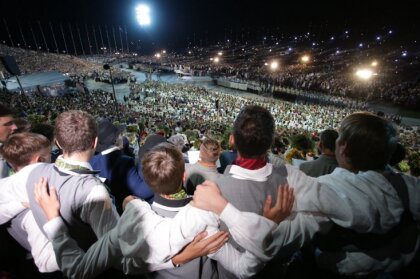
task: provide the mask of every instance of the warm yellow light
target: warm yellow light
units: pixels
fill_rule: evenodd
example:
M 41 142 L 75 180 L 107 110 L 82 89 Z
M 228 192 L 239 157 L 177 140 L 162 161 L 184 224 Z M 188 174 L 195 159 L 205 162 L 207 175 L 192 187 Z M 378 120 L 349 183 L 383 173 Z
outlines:
M 218 52 L 218 55 L 221 56 L 222 56 L 223 53 L 222 52 Z
M 371 78 L 374 74 L 372 70 L 368 69 L 360 69 L 356 71 L 356 76 L 357 76 L 362 79 L 367 80 Z
M 310 58 L 308 55 L 304 55 L 304 57 L 303 55 L 301 59 L 303 63 L 305 63 L 309 62 Z
M 278 67 L 278 62 L 274 61 L 272 63 L 271 61 L 270 67 L 272 70 L 276 70 Z
M 270 65 L 266 62 L 263 64 L 266 66 Z
M 219 62 L 219 58 L 217 56 L 215 59 L 214 57 L 214 62 L 218 63 Z
M 378 64 L 378 62 L 377 61 L 373 61 L 371 64 L 372 67 L 376 67 Z
M 162 54 L 158 53 L 154 55 L 158 58 L 162 57 L 161 56 L 161 55 Z

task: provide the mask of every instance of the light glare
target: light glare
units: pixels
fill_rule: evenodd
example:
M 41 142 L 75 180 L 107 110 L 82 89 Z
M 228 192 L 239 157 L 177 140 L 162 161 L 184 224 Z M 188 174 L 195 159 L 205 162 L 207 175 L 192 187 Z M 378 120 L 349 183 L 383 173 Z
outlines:
M 151 21 L 150 15 L 150 11 L 149 7 L 143 4 L 141 4 L 137 6 L 135 10 L 136 10 L 136 18 L 139 24 L 142 26 L 150 25 Z
M 373 75 L 373 71 L 369 69 L 361 69 L 356 71 L 356 75 L 360 78 L 366 80 L 370 79 Z

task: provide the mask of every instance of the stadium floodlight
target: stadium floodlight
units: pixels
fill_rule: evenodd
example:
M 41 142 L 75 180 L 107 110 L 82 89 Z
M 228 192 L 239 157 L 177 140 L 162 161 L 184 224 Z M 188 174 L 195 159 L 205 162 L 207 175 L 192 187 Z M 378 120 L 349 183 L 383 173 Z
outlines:
M 365 80 L 369 80 L 374 74 L 372 70 L 368 69 L 360 69 L 356 71 L 356 76 L 357 76 L 362 79 Z
M 218 63 L 219 62 L 219 58 L 217 57 L 215 57 L 214 60 L 215 63 Z
M 149 7 L 143 4 L 141 4 L 137 6 L 135 10 L 136 10 L 136 18 L 140 26 L 145 26 L 150 25 L 151 22 L 150 11 Z
M 301 61 L 304 63 L 308 63 L 310 59 L 311 58 L 307 55 L 305 55 L 301 57 Z
M 161 56 L 161 55 L 162 54 L 158 53 L 154 55 L 156 56 L 155 57 L 159 59 Z
M 272 70 L 276 70 L 278 67 L 278 62 L 274 61 L 272 63 L 271 61 L 270 68 Z
M 218 52 L 218 55 L 221 56 L 222 56 L 223 53 L 222 52 Z
M 376 67 L 378 64 L 378 62 L 377 61 L 373 61 L 371 64 L 372 67 Z

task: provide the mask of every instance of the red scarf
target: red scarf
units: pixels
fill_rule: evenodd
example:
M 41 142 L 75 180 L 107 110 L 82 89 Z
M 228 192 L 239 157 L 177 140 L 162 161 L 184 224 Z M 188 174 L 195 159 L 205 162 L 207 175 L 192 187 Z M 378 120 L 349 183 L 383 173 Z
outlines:
M 266 156 L 262 156 L 262 157 L 255 159 L 245 158 L 241 157 L 238 153 L 238 155 L 237 159 L 233 162 L 233 164 L 246 169 L 250 170 L 254 170 L 259 169 L 265 166 L 267 162 Z

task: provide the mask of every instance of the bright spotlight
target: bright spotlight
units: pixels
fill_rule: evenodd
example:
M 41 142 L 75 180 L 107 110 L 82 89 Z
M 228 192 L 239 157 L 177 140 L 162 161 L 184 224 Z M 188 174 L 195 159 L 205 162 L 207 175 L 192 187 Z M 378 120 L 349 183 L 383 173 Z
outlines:
M 302 56 L 301 60 L 304 64 L 305 63 L 309 62 L 310 58 L 308 55 L 303 55 L 305 56 Z
M 215 57 L 214 60 L 215 63 L 218 63 L 219 62 L 219 58 L 217 57 Z
M 218 52 L 218 55 L 221 56 L 222 56 L 223 53 L 222 52 Z
M 159 53 L 155 54 L 156 59 L 157 58 L 160 58 L 162 56 L 160 55 L 162 54 Z
M 276 70 L 278 67 L 278 62 L 274 61 L 272 63 L 271 61 L 270 68 L 272 70 Z
M 150 15 L 150 11 L 149 7 L 143 4 L 141 4 L 136 7 L 136 18 L 138 22 L 141 26 L 145 26 L 150 25 L 151 21 Z
M 378 64 L 378 62 L 377 61 L 373 61 L 371 64 L 372 67 L 376 67 Z
M 367 80 L 371 78 L 374 74 L 372 70 L 368 69 L 361 69 L 356 71 L 356 76 L 357 76 L 362 79 Z

